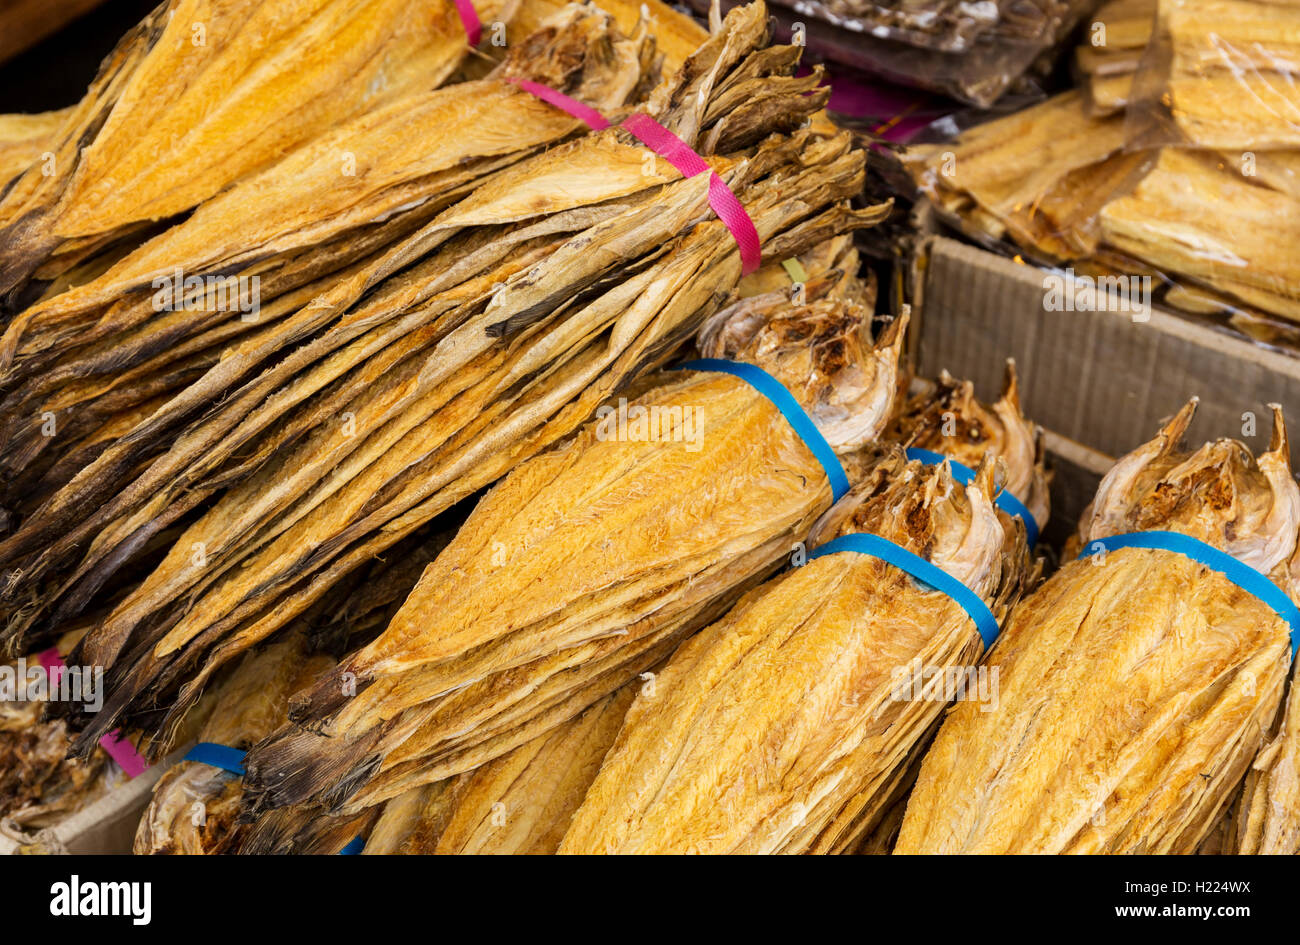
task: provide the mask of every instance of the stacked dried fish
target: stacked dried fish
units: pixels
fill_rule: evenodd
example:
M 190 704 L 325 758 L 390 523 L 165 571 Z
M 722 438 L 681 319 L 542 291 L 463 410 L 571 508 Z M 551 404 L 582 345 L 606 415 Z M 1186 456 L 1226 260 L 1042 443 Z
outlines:
M 219 854 L 237 848 L 244 827 L 236 824 L 242 793 L 242 780 L 233 773 L 198 762 L 183 761 L 168 769 L 154 787 L 153 797 L 140 822 L 133 849 L 136 854 Z M 290 695 L 311 683 L 335 664 L 328 655 L 309 653 L 305 634 L 296 633 L 249 654 L 215 693 L 211 717 L 198 733 L 199 741 L 245 750 L 284 723 Z
M 1076 50 L 1076 63 L 1086 79 L 1091 114 L 1096 116 L 1109 115 L 1126 107 L 1129 103 L 1135 76 L 1152 33 L 1156 9 L 1156 0 L 1107 0 L 1091 19 L 1085 43 Z
M 1256 758 L 1247 775 L 1240 807 L 1236 819 L 1237 852 L 1243 854 L 1300 855 L 1300 696 L 1297 687 L 1297 674 L 1293 671 L 1289 694 L 1269 739 Z
M 625 686 L 549 732 L 480 767 L 449 780 L 417 787 L 387 803 L 366 845 L 366 854 L 554 854 L 574 812 L 578 809 L 620 727 L 635 693 L 657 685 L 652 674 L 644 682 L 636 681 Z
M 983 646 L 970 618 L 955 601 L 875 557 L 843 552 L 816 558 L 746 595 L 729 614 L 681 646 L 658 677 L 655 694 L 639 696 L 559 850 L 570 853 L 760 853 L 837 852 L 851 847 L 876 825 L 913 748 L 938 718 L 951 696 L 908 691 L 898 683 L 911 671 L 964 672 L 977 662 Z M 814 548 L 842 535 L 864 532 L 883 536 L 926 558 L 974 590 L 999 617 L 1015 601 L 1031 572 L 1023 528 L 1000 516 L 994 504 L 997 461 L 986 459 L 969 489 L 956 483 L 946 463 L 932 468 L 905 459 L 897 448 L 819 522 L 808 542 Z
M 581 123 L 511 84 L 515 78 L 556 86 L 600 109 L 616 109 L 653 77 L 653 42 L 643 32 L 624 40 L 600 11 L 571 5 L 519 43 L 487 78 L 434 91 L 414 90 L 378 103 L 355 118 L 316 136 L 257 174 L 247 176 L 92 278 L 48 296 L 21 313 L 9 337 L 16 338 L 18 362 L 4 375 L 2 472 L 7 473 L 6 505 L 29 516 L 111 445 L 168 402 L 166 394 L 197 380 L 225 385 L 210 395 L 217 398 L 239 379 L 210 371 L 235 344 L 242 353 L 264 341 L 274 323 L 289 316 L 486 180 L 491 174 L 583 128 Z M 173 409 L 153 424 L 149 444 L 207 404 L 190 404 L 186 414 Z M 134 447 L 135 466 L 147 457 Z M 28 530 L 47 527 L 39 517 Z
M 316 800 L 347 812 L 379 803 L 414 787 L 469 770 L 503 754 L 570 718 L 663 658 L 688 633 L 720 615 L 737 596 L 776 567 L 832 499 L 824 469 L 771 402 L 741 380 L 726 374 L 693 373 L 667 380 L 587 427 L 562 447 L 525 463 L 484 498 L 459 533 L 429 569 L 385 633 L 308 694 L 292 715 L 306 730 L 287 730 L 250 754 L 250 775 L 267 807 Z M 804 305 L 792 305 L 786 292 L 746 299 L 717 314 L 699 332 L 702 354 L 756 363 L 781 380 L 802 404 L 856 481 L 871 462 L 870 445 L 890 416 L 904 323 L 896 320 L 872 347 L 869 338 L 870 312 L 843 300 L 855 280 L 833 272 L 804 286 Z M 619 425 L 615 415 L 624 407 L 631 416 L 661 417 L 660 434 Z M 338 679 L 346 672 L 357 681 L 356 696 L 342 697 Z
M 991 713 L 962 702 L 948 715 L 923 763 L 894 852 L 1192 853 L 1213 830 L 1274 723 L 1291 658 L 1288 624 L 1268 606 L 1217 572 L 1172 551 L 1126 548 L 1069 563 L 1015 609 L 986 665 L 999 675 L 1000 698 Z M 1105 477 L 1073 543 L 1080 548 L 1101 537 L 1153 529 L 1180 532 L 1212 545 L 1272 578 L 1293 600 L 1300 503 L 1279 408 L 1270 449 L 1256 460 L 1242 443 L 1214 441 L 1189 454 L 1178 445 L 1195 409 L 1193 401 L 1154 440 L 1120 460 Z
M 1010 239 L 1045 262 L 1066 262 L 1100 274 L 1162 272 L 1183 282 L 1165 300 L 1194 311 L 1231 312 L 1233 324 L 1249 335 L 1273 339 L 1295 333 L 1268 327 L 1270 317 L 1300 320 L 1300 266 L 1287 248 L 1300 238 L 1300 152 L 1276 151 L 1248 155 L 1170 148 L 1125 153 L 1125 117 L 1121 113 L 1096 119 L 1087 113 L 1083 92 L 1071 91 L 1019 113 L 971 129 L 953 142 L 917 148 L 908 158 L 920 187 L 944 210 L 969 221 L 979 233 Z
M 199 273 L 234 266 L 241 250 L 230 234 L 239 233 L 278 267 L 310 274 L 338 263 L 338 254 L 312 245 L 313 238 L 334 232 L 350 257 L 371 253 L 372 259 L 279 295 L 249 338 L 231 338 L 248 327 L 227 312 L 176 311 L 153 316 L 147 287 L 138 291 L 123 321 L 145 319 L 131 345 L 111 325 L 102 351 L 48 372 L 11 396 L 5 412 L 12 432 L 2 453 L 8 469 L 25 471 L 12 482 L 19 509 L 38 503 L 0 549 L 9 577 L 10 633 L 21 633 L 71 590 L 63 579 L 79 562 L 85 574 L 84 543 L 98 533 L 101 542 L 112 518 L 127 519 L 167 477 L 188 477 L 186 507 L 159 513 L 145 529 L 179 517 L 213 492 L 199 489 L 205 467 L 188 462 L 199 449 L 175 450 L 151 468 L 147 460 L 171 444 L 178 428 L 212 431 L 203 444 L 241 443 L 270 424 L 232 431 L 235 421 L 203 416 L 213 403 L 250 382 L 266 399 L 289 374 L 282 358 L 334 310 L 312 298 L 332 286 L 334 306 L 371 288 L 394 263 L 384 253 L 385 244 L 409 235 L 412 228 L 495 171 L 577 129 L 578 122 L 505 81 L 511 77 L 542 80 L 602 108 L 616 107 L 651 74 L 649 38 L 623 40 L 602 12 L 572 6 L 516 48 L 490 79 L 400 99 L 394 108 L 381 108 L 295 152 L 274 167 L 213 200 L 130 259 L 133 276 L 64 293 L 53 301 L 99 292 L 107 297 L 151 274 L 164 259 L 188 258 Z M 309 416 L 252 457 L 222 472 L 223 482 L 242 477 L 275 449 L 303 433 Z M 358 192 L 337 186 L 336 151 L 361 160 Z M 109 575 L 103 571 L 95 582 L 72 591 L 78 602 L 63 607 L 54 620 L 73 612 Z M 120 501 L 92 521 L 83 509 L 116 493 Z M 317 388 L 335 379 L 339 369 L 331 363 L 316 371 Z M 154 356 L 136 368 L 112 375 L 133 353 Z M 411 343 L 380 355 L 388 364 L 411 353 Z M 55 437 L 32 419 L 52 414 L 59 427 Z M 358 210 L 361 221 L 376 220 L 373 234 L 350 227 Z M 166 386 L 194 381 L 173 399 L 165 396 Z M 412 204 L 397 220 L 383 219 L 402 201 Z M 369 352 L 395 332 L 371 334 Z M 336 348 L 357 335 L 357 327 L 331 341 Z M 346 396 L 349 388 L 339 381 L 328 394 Z M 274 254 L 276 239 L 289 247 L 287 257 Z M 184 339 L 207 319 L 211 330 Z M 294 401 L 288 400 L 266 420 L 278 418 Z M 234 224 L 253 205 L 259 215 Z M 444 143 L 431 148 L 418 130 Z M 297 355 L 306 365 L 320 348 Z M 399 138 L 414 142 L 404 150 L 393 143 Z M 257 375 L 279 368 L 274 380 Z M 298 230 L 313 213 L 318 222 Z M 400 299 L 411 308 L 423 299 Z M 45 602 L 27 609 L 33 597 Z M 64 540 L 51 546 L 51 533 Z
M 1158 0 L 1155 37 L 1166 53 L 1154 60 L 1156 69 L 1152 91 L 1159 99 L 1154 103 L 1173 124 L 1182 140 L 1195 146 L 1236 151 L 1300 148 L 1300 100 L 1295 91 L 1300 72 L 1300 5 L 1290 0 Z
M 708 177 L 683 178 L 616 127 L 557 147 L 505 170 L 370 266 L 274 328 L 263 344 L 281 356 L 193 425 L 133 483 L 87 515 L 81 501 L 71 530 L 39 554 L 41 562 L 89 548 L 60 595 L 33 600 L 47 626 L 80 609 L 139 538 L 225 488 L 213 506 L 175 542 L 163 563 L 82 642 L 85 657 L 108 667 L 111 696 L 105 711 L 89 721 L 77 746 L 84 750 L 104 728 L 157 707 L 183 713 L 216 669 L 288 623 L 345 575 L 454 504 L 577 428 L 619 385 L 667 356 L 733 289 L 742 268 L 734 238 L 707 206 Z M 720 31 L 652 95 L 645 110 L 708 156 L 745 206 L 767 251 L 777 259 L 884 217 L 888 204 L 853 211 L 845 202 L 862 188 L 864 157 L 846 134 L 828 138 L 796 127 L 825 102 L 817 73 L 794 79 L 798 48 L 765 48 L 766 20 L 761 4 L 735 9 Z M 216 370 L 235 371 L 248 360 L 232 354 Z M 199 383 L 176 397 L 183 401 L 206 394 Z M 14 636 L 38 624 L 28 618 Z
M 141 223 L 181 214 L 305 141 L 366 108 L 417 89 L 435 87 L 454 72 L 468 50 L 464 30 L 452 0 L 431 0 L 414 8 L 402 0 L 370 0 L 361 4 L 334 0 L 169 0 L 147 17 L 107 57 L 89 91 L 64 122 L 53 147 L 53 167 L 33 166 L 13 183 L 0 202 L 0 293 L 14 296 L 40 268 L 42 280 L 138 229 Z M 21 354 L 22 325 L 5 338 L 4 364 Z M 489 21 L 502 15 L 501 3 L 485 0 L 479 13 Z

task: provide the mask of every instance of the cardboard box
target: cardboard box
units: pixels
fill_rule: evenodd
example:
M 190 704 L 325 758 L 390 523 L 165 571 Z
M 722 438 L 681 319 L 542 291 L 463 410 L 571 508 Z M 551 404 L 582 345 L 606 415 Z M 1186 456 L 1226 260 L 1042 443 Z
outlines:
M 0 834 L 0 856 L 25 852 L 52 854 L 130 854 L 140 819 L 151 798 L 154 786 L 165 771 L 183 758 L 189 745 L 170 755 L 138 777 L 125 782 L 92 804 L 66 818 L 52 827 L 33 832 L 29 837 L 30 843 L 24 844 Z
M 1300 360 L 1154 306 L 1145 320 L 1118 311 L 1051 311 L 1046 304 L 1045 271 L 938 234 L 920 240 L 913 268 L 914 330 L 912 356 L 920 373 L 931 377 L 943 370 L 973 381 L 979 397 L 992 400 L 1000 391 L 1007 357 L 1016 361 L 1025 413 L 1047 429 L 1058 481 L 1053 483 L 1053 526 L 1045 537 L 1059 539 L 1061 526 L 1072 527 L 1110 461 L 1147 441 L 1191 396 L 1201 400 L 1188 440 L 1201 441 L 1221 437 L 1239 439 L 1257 453 L 1268 448 L 1271 431 L 1270 403 L 1279 403 L 1300 432 Z M 1300 435 L 1292 435 L 1293 462 L 1300 462 Z
M 1266 450 L 1271 430 L 1270 403 L 1280 403 L 1293 423 L 1300 425 L 1300 360 L 1181 316 L 1153 308 L 1147 321 L 1112 311 L 1048 311 L 1044 305 L 1043 271 L 939 235 L 924 240 L 917 317 L 917 366 L 922 373 L 932 375 L 943 369 L 972 380 L 982 398 L 998 395 L 1006 357 L 1017 360 L 1023 403 L 1028 414 L 1052 432 L 1105 455 L 1120 456 L 1149 439 L 1192 395 L 1201 398 L 1197 418 L 1188 436 L 1201 439 L 1232 437 L 1258 451 Z

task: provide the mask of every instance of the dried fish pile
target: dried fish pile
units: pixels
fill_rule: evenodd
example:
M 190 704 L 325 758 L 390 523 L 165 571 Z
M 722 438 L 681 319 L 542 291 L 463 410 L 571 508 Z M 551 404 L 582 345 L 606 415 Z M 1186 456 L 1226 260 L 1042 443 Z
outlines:
M 441 854 L 554 854 L 574 813 L 578 809 L 618 731 L 634 695 L 656 685 L 653 674 L 646 674 L 646 681 L 631 682 L 549 732 L 480 767 L 456 777 L 411 789 L 386 804 L 366 844 L 365 853 L 416 855 Z
M 1156 0 L 1110 0 L 1099 8 L 1090 20 L 1084 43 L 1076 50 L 1076 64 L 1085 77 L 1091 115 L 1096 116 L 1108 115 L 1125 108 L 1130 101 L 1134 79 L 1144 52 L 1151 37 L 1156 13 Z
M 344 576 L 448 507 L 572 431 L 621 384 L 666 357 L 730 293 L 741 272 L 735 240 L 708 208 L 705 177 L 686 179 L 614 128 L 561 145 L 504 170 L 383 256 L 271 330 L 256 352 L 229 355 L 215 370 L 227 376 L 278 357 L 191 426 L 129 486 L 102 494 L 94 483 L 55 497 L 73 527 L 36 553 L 21 579 L 84 555 L 55 593 L 26 601 L 8 639 L 55 628 L 92 598 L 138 541 L 213 497 L 216 502 L 172 544 L 166 558 L 82 643 L 83 658 L 107 666 L 111 700 L 81 733 L 82 751 L 107 727 L 162 707 L 174 721 L 220 667 L 295 618 Z M 845 135 L 826 137 L 797 127 L 824 102 L 816 74 L 791 78 L 798 49 L 766 46 L 764 10 L 756 5 L 734 10 L 719 32 L 653 94 L 644 109 L 712 159 L 751 215 L 767 252 L 778 259 L 885 216 L 888 205 L 854 211 L 844 203 L 862 189 L 864 157 Z M 93 463 L 90 471 L 128 462 L 139 428 Z M 199 382 L 173 400 L 209 403 L 212 388 Z
M 582 710 L 663 658 L 686 634 L 720 615 L 731 601 L 773 569 L 831 501 L 824 469 L 771 402 L 741 380 L 725 374 L 691 373 L 661 383 L 625 407 L 631 414 L 672 418 L 662 436 L 640 435 L 608 413 L 563 446 L 527 462 L 489 493 L 422 579 L 385 633 L 307 695 L 292 716 L 304 728 L 287 730 L 250 754 L 250 778 L 264 807 L 316 800 L 346 812 L 377 804 L 413 787 L 466 771 L 521 745 Z M 836 271 L 806 286 L 803 306 L 792 306 L 787 292 L 745 299 L 715 315 L 700 332 L 701 353 L 755 363 L 782 381 L 807 410 L 855 479 L 872 460 L 869 446 L 890 417 L 903 324 L 895 321 L 872 347 L 868 337 L 871 313 L 841 298 L 855 291 L 854 280 Z M 341 698 L 338 678 L 346 672 L 357 680 L 356 696 Z
M 1292 655 L 1287 624 L 1269 606 L 1208 567 L 1172 551 L 1128 547 L 1068 563 L 1014 610 L 986 664 L 999 678 L 999 698 L 991 713 L 961 702 L 949 713 L 925 758 L 894 851 L 901 853 L 1191 853 L 1213 831 L 1274 724 Z M 1282 414 L 1277 410 L 1271 448 L 1257 459 L 1242 444 L 1228 440 L 1209 442 L 1191 454 L 1178 446 L 1194 410 L 1193 401 L 1150 442 L 1119 461 L 1104 479 L 1073 543 L 1077 550 L 1102 537 L 1161 529 L 1198 538 L 1268 576 L 1294 600 L 1293 567 L 1300 530 L 1300 491 L 1292 476 Z
M 1088 115 L 1084 93 L 1075 90 L 1024 111 L 971 129 L 953 142 L 917 148 L 908 158 L 919 185 L 941 208 L 968 221 L 977 232 L 1011 240 L 1049 263 L 1068 261 L 1082 269 L 1104 273 L 1162 273 L 1179 282 L 1164 300 L 1196 312 L 1230 312 L 1232 324 L 1248 334 L 1268 340 L 1294 338 L 1294 328 L 1277 325 L 1277 318 L 1300 321 L 1300 267 L 1287 248 L 1300 237 L 1300 159 L 1294 151 L 1260 152 L 1244 163 L 1240 154 L 1172 148 L 1125 152 L 1125 116 L 1121 113 L 1098 118 Z
M 418 228 L 501 169 L 580 130 L 580 122 L 539 101 L 508 80 L 530 80 L 560 88 L 600 109 L 615 109 L 653 80 L 653 41 L 642 31 L 635 39 L 622 38 L 600 11 L 571 5 L 520 42 L 487 78 L 434 91 L 415 90 L 381 101 L 355 118 L 316 136 L 257 174 L 250 174 L 88 280 L 38 301 L 19 315 L 8 333 L 17 360 L 1 378 L 4 440 L 0 468 L 8 474 L 4 500 L 10 511 L 37 518 L 28 531 L 49 526 L 41 515 L 53 493 L 76 476 L 94 475 L 100 489 L 112 485 L 102 469 L 85 469 L 120 437 L 132 439 L 131 465 L 113 473 L 121 484 L 160 448 L 160 434 L 194 418 L 210 401 L 169 402 L 167 395 L 194 382 L 205 382 L 208 399 L 219 398 L 247 376 L 211 371 L 228 353 L 257 351 L 280 322 Z M 141 436 L 139 425 L 164 405 L 167 409 Z
M 143 816 L 136 835 L 134 852 L 138 854 L 219 854 L 237 849 L 244 827 L 236 823 L 242 795 L 242 781 L 236 774 L 198 762 L 182 761 L 165 772 L 154 788 L 153 797 Z M 310 654 L 305 634 L 295 633 L 247 655 L 214 694 L 211 716 L 198 732 L 198 741 L 245 750 L 276 729 L 286 719 L 289 697 L 335 665 L 326 654 Z
M 1257 855 L 1300 855 L 1300 699 L 1293 670 L 1289 693 L 1273 730 L 1247 774 L 1239 810 L 1235 819 L 1236 853 Z
M 413 8 L 401 0 L 376 0 L 362 4 L 330 0 L 232 0 L 216 5 L 200 0 L 168 0 L 142 21 L 107 57 L 87 94 L 67 117 L 55 139 L 53 167 L 33 166 L 15 181 L 0 201 L 0 294 L 15 298 L 33 277 L 42 281 L 139 229 L 141 225 L 189 210 L 235 181 L 279 158 L 288 150 L 365 109 L 414 90 L 436 86 L 453 73 L 467 52 L 464 30 L 451 0 L 438 0 Z M 503 8 L 487 0 L 480 14 L 493 20 Z M 22 352 L 7 335 L 5 362 Z
M 570 853 L 758 853 L 841 852 L 875 828 L 912 749 L 938 719 L 949 698 L 908 691 L 898 683 L 909 671 L 963 672 L 977 662 L 983 646 L 971 620 L 956 602 L 875 557 L 843 552 L 814 559 L 746 595 L 727 616 L 684 643 L 658 677 L 655 693 L 639 697 L 559 850 Z M 974 590 L 998 616 L 1014 603 L 1031 572 L 1023 528 L 1000 516 L 993 503 L 998 487 L 995 459 L 986 460 L 969 488 L 957 484 L 946 464 L 934 467 L 906 461 L 897 448 L 819 522 L 808 542 L 812 549 L 846 533 L 881 535 L 928 559 Z

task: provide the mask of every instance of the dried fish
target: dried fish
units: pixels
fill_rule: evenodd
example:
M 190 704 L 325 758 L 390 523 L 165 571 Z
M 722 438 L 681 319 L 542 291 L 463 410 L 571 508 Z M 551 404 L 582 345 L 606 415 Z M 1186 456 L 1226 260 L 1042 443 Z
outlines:
M 323 680 L 293 712 L 308 731 L 287 730 L 250 754 L 250 771 L 267 807 L 320 798 L 349 812 L 487 762 L 575 714 L 657 661 L 688 632 L 716 617 L 744 590 L 772 570 L 830 502 L 830 487 L 820 464 L 769 400 L 730 375 L 692 374 L 660 384 L 632 404 L 649 415 L 677 418 L 657 437 L 623 429 L 608 411 L 562 447 L 524 463 L 488 495 L 431 567 L 382 637 L 339 667 L 357 681 L 357 695 L 341 699 L 338 678 Z M 791 389 L 857 479 L 870 461 L 868 446 L 889 418 L 904 320 L 894 322 L 872 348 L 867 341 L 870 314 L 835 297 L 848 278 L 834 274 L 807 289 L 803 306 L 791 306 L 786 292 L 743 300 L 707 322 L 699 332 L 701 353 L 757 363 Z
M 218 854 L 238 848 L 242 827 L 235 823 L 242 793 L 242 781 L 237 775 L 199 762 L 181 761 L 164 773 L 154 787 L 153 797 L 137 829 L 134 847 L 135 854 Z M 309 654 L 305 634 L 296 633 L 247 655 L 215 693 L 211 717 L 198 733 L 199 741 L 245 750 L 284 723 L 290 696 L 332 667 L 335 661 L 322 654 Z
M 1287 625 L 1269 606 L 1197 561 L 1169 551 L 1126 547 L 1067 564 L 1014 610 L 986 664 L 999 678 L 1000 697 L 991 713 L 960 702 L 947 717 L 925 759 L 894 852 L 1191 853 L 1209 835 L 1265 740 L 1278 710 L 1291 653 Z M 1107 474 L 1071 545 L 1075 551 L 1102 537 L 1152 529 L 1178 532 L 1205 542 L 1269 576 L 1291 596 L 1300 522 L 1300 490 L 1292 477 L 1282 412 L 1276 408 L 1272 444 L 1257 460 L 1244 445 L 1227 439 L 1208 443 L 1189 455 L 1178 446 L 1196 407 L 1193 400 L 1149 443 L 1120 460 Z
M 982 644 L 969 617 L 954 600 L 874 557 L 845 552 L 816 558 L 746 595 L 726 617 L 683 644 L 660 675 L 653 695 L 640 695 L 562 844 L 561 853 L 762 853 L 835 852 L 849 848 L 875 825 L 916 741 L 931 727 L 952 695 L 913 693 L 899 681 L 921 667 L 945 677 L 977 663 Z M 999 615 L 1014 602 L 1031 571 L 1022 525 L 1006 530 L 994 505 L 996 460 L 987 459 L 969 489 L 955 482 L 946 463 L 933 468 L 907 461 L 896 447 L 815 528 L 808 544 L 812 549 L 844 534 L 878 534 L 931 561 L 973 589 Z
M 656 685 L 652 675 L 644 682 L 632 682 L 551 731 L 478 768 L 449 780 L 417 787 L 387 803 L 366 846 L 366 854 L 554 854 L 574 812 L 578 809 L 623 721 L 636 690 Z
M 287 624 L 349 572 L 450 506 L 577 428 L 621 383 L 665 359 L 697 324 L 723 302 L 741 273 L 736 243 L 707 207 L 705 177 L 684 179 L 613 128 L 574 141 L 507 169 L 388 254 L 383 263 L 287 320 L 276 332 L 276 361 L 178 439 L 142 476 L 91 514 L 65 505 L 62 513 L 73 525 L 21 578 L 89 541 L 86 555 L 59 592 L 38 598 L 9 629 L 11 642 L 39 625 L 55 626 L 93 599 L 133 541 L 228 485 L 216 504 L 173 544 L 165 562 L 86 639 L 83 651 L 109 668 L 110 701 L 82 732 L 82 750 L 104 726 L 160 708 L 181 713 L 219 667 Z M 823 104 L 816 73 L 798 81 L 787 79 L 795 60 L 766 51 L 764 10 L 756 5 L 734 10 L 723 29 L 655 92 L 646 108 L 688 141 L 704 137 L 730 153 L 713 159 L 747 208 L 768 251 L 778 258 L 885 217 L 888 204 L 852 211 L 843 202 L 862 188 L 862 157 L 845 134 L 830 138 L 791 129 Z M 785 97 L 713 115 L 713 99 L 772 67 Z M 582 683 L 598 690 L 548 708 L 559 722 L 613 688 L 621 671 L 617 653 Z M 629 658 L 653 662 L 670 643 L 666 629 Z M 240 371 L 239 356 L 231 355 L 215 371 Z M 201 381 L 176 398 L 196 399 L 206 392 Z M 96 464 L 123 460 L 111 446 Z M 290 344 L 319 328 L 310 344 Z
M 125 37 L 105 61 L 91 88 L 58 135 L 53 175 L 34 166 L 19 178 L 0 202 L 0 294 L 19 288 L 46 257 L 73 244 L 97 241 L 141 221 L 158 220 L 186 211 L 306 140 L 366 108 L 416 89 L 438 85 L 455 70 L 467 51 L 464 29 L 450 0 L 437 0 L 414 11 L 402 0 L 375 0 L 364 4 L 319 0 L 168 0 Z M 491 21 L 507 10 L 498 0 L 483 0 L 479 14 Z
M 1300 855 L 1300 698 L 1297 694 L 1296 674 L 1293 670 L 1289 694 L 1266 744 L 1261 749 L 1248 773 L 1236 821 L 1236 852 L 1243 854 L 1276 855 Z

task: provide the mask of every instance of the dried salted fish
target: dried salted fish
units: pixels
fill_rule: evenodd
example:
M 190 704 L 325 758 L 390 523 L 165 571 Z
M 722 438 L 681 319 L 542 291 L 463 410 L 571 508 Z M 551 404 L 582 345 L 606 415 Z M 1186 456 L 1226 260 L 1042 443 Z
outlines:
M 242 792 L 242 781 L 237 775 L 199 762 L 181 761 L 164 773 L 154 787 L 153 796 L 137 830 L 134 847 L 135 854 L 219 854 L 238 847 L 242 827 L 236 824 Z M 291 694 L 311 683 L 335 664 L 326 654 L 309 655 L 304 634 L 298 633 L 247 655 L 214 695 L 211 718 L 198 732 L 199 741 L 245 750 L 283 724 Z
M 1290 690 L 1275 727 L 1248 772 L 1235 826 L 1237 843 L 1235 851 L 1242 854 L 1300 855 L 1300 698 L 1297 694 L 1296 674 L 1293 670 Z
M 67 242 L 99 238 L 139 221 L 163 219 L 191 208 L 305 140 L 373 104 L 414 89 L 435 86 L 452 73 L 468 50 L 464 30 L 451 0 L 434 0 L 414 8 L 401 0 L 375 0 L 362 4 L 321 0 L 170 0 L 147 17 L 109 56 L 89 92 L 61 130 L 53 175 L 34 167 L 21 176 L 0 203 L 0 293 L 21 285 L 43 258 Z M 503 19 L 503 5 L 487 0 L 478 11 L 487 20 Z
M 617 128 L 571 141 L 503 171 L 358 276 L 284 322 L 259 354 L 225 357 L 215 371 L 249 371 L 250 381 L 182 435 L 144 474 L 87 516 L 59 497 L 72 528 L 33 557 L 34 569 L 84 556 L 56 594 L 30 598 L 34 608 L 9 624 L 9 640 L 47 630 L 92 601 L 137 538 L 224 488 L 215 504 L 173 544 L 163 563 L 83 642 L 83 652 L 109 667 L 110 702 L 83 730 L 79 748 L 92 744 L 96 730 L 161 708 L 182 713 L 217 669 L 290 622 L 354 569 L 465 497 L 575 430 L 615 390 L 671 353 L 732 292 L 742 268 L 734 238 L 708 208 L 706 177 L 683 179 Z M 778 259 L 887 216 L 888 204 L 854 210 L 844 204 L 864 186 L 863 157 L 847 137 L 792 130 L 823 105 L 817 74 L 792 79 L 798 49 L 767 48 L 762 6 L 736 8 L 716 35 L 652 95 L 646 109 L 713 159 L 749 212 L 766 250 Z M 625 680 L 628 660 L 638 673 L 661 656 L 698 615 L 683 610 L 626 649 L 592 642 L 546 659 L 546 691 L 487 725 L 461 727 L 457 771 L 473 766 L 570 717 Z M 449 696 L 469 718 L 482 714 L 476 689 Z M 449 757 L 454 745 L 432 729 L 425 735 Z M 521 685 L 521 671 L 494 677 L 496 686 Z M 208 389 L 196 383 L 176 399 L 198 399 Z M 735 89 L 763 86 L 744 101 L 732 102 Z M 405 768 L 383 790 L 404 791 Z M 478 655 L 480 668 L 502 654 L 495 649 Z M 122 462 L 112 447 L 96 463 Z M 561 676 L 569 659 L 583 670 Z M 696 603 L 710 602 L 706 581 Z
M 574 812 L 578 809 L 620 727 L 636 690 L 656 685 L 652 675 L 644 682 L 632 682 L 544 735 L 476 769 L 449 780 L 415 788 L 387 803 L 366 846 L 366 854 L 554 854 Z
M 1269 732 L 1280 701 L 1292 649 L 1286 623 L 1271 608 L 1215 571 L 1175 552 L 1129 547 L 1067 564 L 1014 610 L 986 664 L 999 678 L 999 698 L 991 713 L 961 702 L 948 715 L 922 765 L 894 852 L 1190 853 L 1209 835 Z M 1244 445 L 1227 439 L 1205 444 L 1193 454 L 1180 452 L 1178 444 L 1195 410 L 1193 401 L 1152 441 L 1120 460 L 1104 478 L 1072 544 L 1076 549 L 1101 538 L 1135 531 L 1166 530 L 1191 535 L 1267 575 L 1291 596 L 1300 520 L 1300 490 L 1293 479 L 1281 409 L 1276 410 L 1272 445 L 1257 461 Z
M 1153 168 L 1131 193 L 1107 203 L 1099 217 L 1105 242 L 1126 253 L 1226 292 L 1264 310 L 1300 320 L 1300 265 L 1290 247 L 1300 240 L 1300 202 L 1291 173 L 1295 160 L 1262 155 L 1259 162 L 1268 170 L 1266 177 L 1239 175 L 1238 165 L 1219 155 L 1164 148 Z
M 845 552 L 818 557 L 745 595 L 726 617 L 684 643 L 659 675 L 654 692 L 640 695 L 560 847 L 562 853 L 716 853 L 833 852 L 850 847 L 876 824 L 913 747 L 941 713 L 951 694 L 912 693 L 899 683 L 911 671 L 963 672 L 976 663 L 983 646 L 970 618 L 954 600 L 874 557 Z M 958 485 L 946 464 L 931 468 L 909 461 L 896 448 L 812 530 L 810 549 L 846 534 L 865 532 L 883 536 L 934 563 L 972 589 L 1000 616 L 1015 601 L 1031 571 L 1022 525 L 1006 530 L 994 505 L 996 460 L 987 459 L 970 487 Z
M 822 467 L 771 402 L 739 379 L 723 374 L 691 374 L 659 385 L 632 405 L 670 421 L 654 438 L 617 423 L 618 407 L 559 448 L 525 463 L 490 493 L 431 567 L 383 636 L 339 667 L 357 680 L 357 695 L 340 700 L 337 678 L 324 679 L 293 713 L 309 731 L 287 731 L 255 750 L 249 762 L 264 803 L 274 806 L 320 797 L 354 810 L 486 762 L 573 715 L 651 665 L 685 633 L 718 615 L 728 602 L 776 565 L 830 502 L 831 490 Z M 860 477 L 871 443 L 890 415 L 904 322 L 896 320 L 873 348 L 868 340 L 870 313 L 834 297 L 845 277 L 834 274 L 807 288 L 804 306 L 791 306 L 786 293 L 747 299 L 713 317 L 699 332 L 702 354 L 755 362 L 786 384 L 851 471 Z

